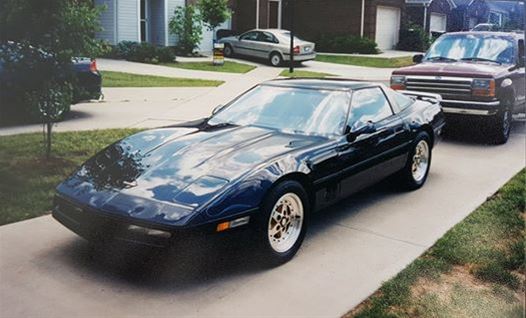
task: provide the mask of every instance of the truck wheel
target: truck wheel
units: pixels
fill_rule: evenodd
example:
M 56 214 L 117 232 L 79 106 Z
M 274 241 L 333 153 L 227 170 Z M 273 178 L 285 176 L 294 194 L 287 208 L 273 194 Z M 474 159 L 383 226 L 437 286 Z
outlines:
M 233 48 L 229 44 L 225 44 L 224 49 L 224 51 L 223 52 L 225 57 L 232 57 L 234 54 Z
M 511 129 L 512 121 L 512 114 L 509 108 L 507 108 L 497 114 L 495 119 L 492 123 L 493 127 L 492 126 L 493 134 L 493 142 L 496 144 L 504 144 L 508 141 Z
M 267 196 L 261 208 L 261 214 L 256 223 L 256 238 L 263 263 L 268 266 L 276 266 L 284 263 L 290 260 L 296 253 L 299 249 L 303 241 L 307 228 L 307 224 L 310 208 L 307 194 L 301 184 L 295 181 L 289 180 L 280 183 L 271 190 Z
M 427 178 L 431 163 L 431 154 L 432 156 L 430 137 L 428 133 L 422 130 L 417 136 L 411 148 L 406 165 L 398 174 L 399 179 L 401 182 L 403 187 L 409 190 L 415 190 L 423 186 Z

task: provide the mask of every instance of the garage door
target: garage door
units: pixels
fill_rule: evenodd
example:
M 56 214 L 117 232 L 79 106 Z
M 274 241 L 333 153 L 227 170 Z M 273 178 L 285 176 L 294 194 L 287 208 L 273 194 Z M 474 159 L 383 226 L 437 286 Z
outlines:
M 400 26 L 400 8 L 378 6 L 377 9 L 376 30 L 376 34 L 375 38 L 379 48 L 384 50 L 387 49 L 394 49 L 398 41 L 399 32 Z
M 446 32 L 446 28 L 447 20 L 446 15 L 441 14 L 431 13 L 430 18 L 430 31 L 433 32 L 438 32 L 442 33 Z

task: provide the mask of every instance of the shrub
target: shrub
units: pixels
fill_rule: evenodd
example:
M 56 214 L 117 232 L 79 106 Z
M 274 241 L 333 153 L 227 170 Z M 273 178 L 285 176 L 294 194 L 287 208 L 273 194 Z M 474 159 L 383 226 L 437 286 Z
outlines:
M 357 36 L 334 36 L 322 35 L 316 44 L 318 51 L 322 52 L 345 53 L 378 54 L 377 44 L 372 40 L 368 38 L 364 38 Z
M 178 40 L 177 50 L 183 54 L 191 54 L 194 52 L 202 38 L 202 25 L 201 18 L 194 5 L 188 5 L 183 7 L 177 7 L 174 12 L 174 16 L 170 19 L 169 25 L 170 33 L 176 35 Z
M 400 29 L 399 38 L 400 40 L 396 47 L 398 50 L 411 51 L 418 51 L 423 52 L 427 50 L 430 46 L 431 40 L 428 34 L 418 25 L 410 24 Z
M 153 64 L 171 62 L 175 61 L 175 53 L 173 48 L 169 47 L 158 47 L 150 43 L 145 42 L 141 43 L 129 41 L 122 41 L 106 56 L 123 59 L 130 61 L 145 63 L 151 63 Z

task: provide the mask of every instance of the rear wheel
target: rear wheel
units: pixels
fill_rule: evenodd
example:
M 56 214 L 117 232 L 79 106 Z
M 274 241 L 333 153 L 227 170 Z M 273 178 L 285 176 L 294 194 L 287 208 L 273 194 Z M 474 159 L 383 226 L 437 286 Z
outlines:
M 272 52 L 269 58 L 269 61 L 272 66 L 277 67 L 281 65 L 283 61 L 283 60 L 280 54 L 276 52 L 273 53 Z
M 257 239 L 263 261 L 268 265 L 275 266 L 282 264 L 290 260 L 296 253 L 299 249 L 303 241 L 307 228 L 307 224 L 309 212 L 309 203 L 307 194 L 301 184 L 295 181 L 289 180 L 279 184 L 271 190 L 265 201 L 262 208 L 262 213 L 257 223 Z
M 234 54 L 233 48 L 229 44 L 225 44 L 224 49 L 224 56 L 227 57 L 232 57 Z
M 502 111 L 498 113 L 494 121 L 492 121 L 493 127 L 492 126 L 493 138 L 493 142 L 496 144 L 504 144 L 508 141 L 511 129 L 512 121 L 512 114 L 510 109 L 507 108 Z
M 404 187 L 409 190 L 414 190 L 422 187 L 426 180 L 429 172 L 431 161 L 431 148 L 430 137 L 427 132 L 422 131 L 417 136 L 410 151 L 408 159 L 406 164 L 399 174 L 400 179 Z

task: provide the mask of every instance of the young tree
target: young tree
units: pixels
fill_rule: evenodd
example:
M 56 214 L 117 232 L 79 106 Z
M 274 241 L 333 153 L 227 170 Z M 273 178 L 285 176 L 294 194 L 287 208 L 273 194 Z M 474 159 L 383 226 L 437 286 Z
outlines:
M 228 0 L 198 0 L 198 6 L 202 20 L 205 24 L 209 31 L 214 31 L 214 39 L 215 37 L 215 29 L 220 25 L 226 21 L 230 16 L 230 10 L 228 6 Z
M 5 78 L 0 82 L 0 96 L 3 100 L 0 114 L 18 115 L 18 117 L 31 117 L 40 121 L 47 127 L 46 152 L 50 156 L 52 129 L 53 125 L 69 109 L 71 102 L 72 87 L 77 79 L 73 76 L 72 59 L 77 56 L 92 56 L 98 54 L 103 48 L 102 43 L 94 38 L 95 32 L 100 30 L 99 15 L 104 8 L 94 7 L 91 0 L 1 0 L 0 5 L 0 40 L 0 61 L 3 65 Z
M 178 43 L 177 45 L 179 50 L 184 54 L 192 54 L 197 47 L 202 37 L 202 29 L 201 18 L 194 5 L 188 5 L 183 7 L 180 6 L 175 9 L 174 16 L 170 19 L 169 24 L 170 33 L 176 35 Z

